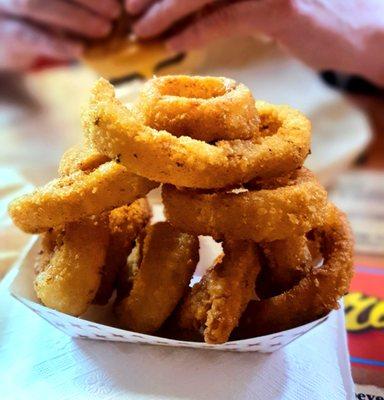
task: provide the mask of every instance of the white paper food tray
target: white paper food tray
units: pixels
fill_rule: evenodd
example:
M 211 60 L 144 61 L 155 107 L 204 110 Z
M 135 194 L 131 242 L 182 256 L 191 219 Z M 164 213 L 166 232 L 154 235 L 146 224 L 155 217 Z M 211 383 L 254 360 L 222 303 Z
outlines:
M 24 255 L 16 266 L 18 272 L 10 288 L 12 295 L 41 317 L 68 335 L 76 338 L 137 343 L 178 347 L 198 348 L 220 350 L 243 352 L 253 351 L 267 353 L 272 352 L 279 349 L 327 320 L 328 315 L 312 322 L 293 329 L 260 337 L 228 342 L 224 344 L 216 345 L 168 339 L 125 330 L 106 325 L 112 323 L 110 318 L 112 311 L 109 307 L 91 306 L 89 311 L 81 317 L 77 318 L 46 307 L 39 303 L 33 288 L 34 264 L 39 247 L 38 241 L 34 240 L 25 251 Z

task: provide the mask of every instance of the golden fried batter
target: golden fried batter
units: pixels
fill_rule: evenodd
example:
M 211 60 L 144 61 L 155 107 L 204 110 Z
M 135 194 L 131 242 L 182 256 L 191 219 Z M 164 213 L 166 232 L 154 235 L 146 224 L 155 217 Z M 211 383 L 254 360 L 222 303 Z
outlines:
M 100 284 L 102 268 L 104 264 L 109 238 L 109 231 L 106 221 L 102 219 L 87 219 L 67 224 L 64 229 L 53 233 L 49 231 L 43 235 L 42 244 L 42 252 L 36 269 L 37 273 L 34 283 L 34 287 L 37 295 L 42 302 L 46 306 L 71 315 L 77 316 L 84 313 L 93 299 Z
M 249 89 L 245 86 L 231 79 L 218 77 L 194 77 L 183 75 L 173 75 L 150 80 L 143 87 L 136 105 L 139 112 L 143 115 L 144 123 L 154 129 L 165 130 L 176 136 L 189 136 L 195 139 L 211 142 L 219 140 L 250 139 L 257 136 L 258 130 L 258 117 L 254 99 Z
M 325 263 L 320 267 L 311 269 L 308 273 L 299 283 L 280 295 L 260 301 L 250 303 L 241 320 L 238 329 L 235 333 L 235 337 L 240 338 L 253 337 L 292 328 L 314 320 L 324 315 L 331 310 L 338 308 L 338 299 L 347 292 L 353 275 L 353 237 L 347 220 L 344 214 L 331 204 L 329 204 L 325 225 L 315 230 L 322 236 L 322 251 Z
M 257 133 L 255 138 L 244 140 L 224 140 L 211 144 L 185 136 L 177 137 L 164 130 L 156 130 L 142 123 L 141 119 L 116 99 L 113 86 L 101 78 L 95 85 L 89 105 L 83 114 L 83 126 L 87 139 L 100 152 L 112 158 L 119 156 L 122 164 L 137 174 L 159 182 L 194 188 L 221 188 L 243 183 L 257 177 L 266 178 L 281 175 L 301 167 L 310 150 L 310 123 L 301 113 L 287 106 L 277 106 L 257 101 L 256 107 L 260 117 L 264 114 L 273 115 L 277 120 L 276 126 L 277 131 L 270 135 L 259 138 Z
M 240 240 L 252 240 L 256 242 L 277 240 L 289 237 L 302 235 L 323 222 L 327 201 L 327 193 L 311 172 L 304 168 L 297 171 L 287 185 L 270 189 L 243 191 L 239 193 L 223 191 L 216 192 L 182 189 L 165 184 L 162 189 L 162 195 L 167 219 L 175 226 L 188 232 L 212 236 L 217 239 L 228 238 Z
M 195 284 L 183 300 L 180 307 L 175 316 L 176 324 L 182 329 L 189 331 L 203 331 L 205 342 L 216 344 L 226 342 L 232 331 L 238 324 L 240 318 L 249 301 L 255 298 L 255 281 L 260 271 L 260 264 L 256 244 L 246 241 L 234 241 L 232 242 L 224 242 L 223 246 L 225 255 L 217 260 L 216 264 L 204 275 L 199 283 Z
M 109 217 L 109 226 L 110 238 L 104 268 L 103 268 L 100 286 L 93 302 L 97 304 L 106 304 L 110 298 L 112 294 L 116 284 L 117 275 L 127 262 L 127 258 L 135 244 L 135 240 L 142 230 L 148 223 L 152 215 L 147 199 L 139 199 L 130 205 L 120 207 L 111 211 Z
M 142 244 L 142 257 L 136 273 L 133 279 L 133 285 L 127 297 L 117 299 L 116 310 L 120 323 L 124 328 L 144 333 L 156 332 L 172 312 L 183 295 L 195 270 L 198 260 L 198 252 L 199 246 L 197 237 L 180 231 L 166 222 L 160 222 L 154 225 L 149 226 Z
M 293 236 L 283 240 L 278 240 L 271 242 L 259 244 L 266 259 L 266 264 L 261 275 L 263 279 L 260 285 L 263 292 L 263 298 L 267 292 L 269 297 L 279 294 L 287 290 L 299 282 L 314 266 L 314 261 L 309 246 L 310 241 L 306 238 L 306 234 L 299 236 Z
M 66 176 L 54 180 L 31 193 L 18 198 L 9 205 L 9 213 L 16 226 L 28 233 L 38 233 L 46 231 L 52 227 L 62 227 L 66 223 L 78 220 L 89 216 L 96 215 L 122 205 L 131 203 L 138 198 L 145 196 L 150 190 L 154 188 L 157 184 L 130 172 L 124 167 L 114 161 L 109 161 L 90 172 L 78 171 Z
M 101 165 L 111 160 L 106 156 L 102 154 L 97 152 L 89 146 L 83 145 L 77 145 L 67 150 L 63 155 L 60 161 L 58 172 L 60 176 L 66 176 L 78 171 L 91 171 L 95 169 Z

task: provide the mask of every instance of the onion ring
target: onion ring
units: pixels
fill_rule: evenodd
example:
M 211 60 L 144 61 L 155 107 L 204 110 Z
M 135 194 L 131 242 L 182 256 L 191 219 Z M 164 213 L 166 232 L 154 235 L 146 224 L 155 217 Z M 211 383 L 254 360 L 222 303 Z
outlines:
M 110 161 L 99 166 L 90 172 L 78 171 L 67 176 L 56 179 L 31 193 L 15 199 L 9 206 L 9 213 L 14 223 L 22 230 L 29 233 L 38 233 L 46 231 L 52 227 L 60 227 L 69 222 L 78 220 L 88 216 L 96 215 L 122 205 L 130 203 L 139 198 L 144 196 L 158 184 L 129 172 L 126 168 L 114 161 Z
M 249 181 L 254 178 L 266 178 L 280 175 L 301 167 L 310 150 L 310 123 L 301 113 L 286 106 L 275 106 L 262 102 L 256 102 L 256 107 L 261 117 L 266 114 L 274 120 L 276 129 L 268 136 L 254 139 L 221 141 L 211 144 L 184 136 L 177 137 L 166 131 L 159 131 L 145 125 L 115 97 L 113 86 L 101 78 L 94 87 L 88 109 L 83 114 L 83 127 L 88 140 L 100 152 L 112 158 L 118 158 L 122 164 L 135 173 L 157 182 L 168 183 L 183 187 L 202 188 L 221 188 Z
M 314 320 L 324 315 L 331 310 L 338 308 L 338 299 L 347 292 L 353 273 L 353 237 L 345 215 L 332 205 L 329 205 L 327 218 L 324 226 L 315 230 L 322 236 L 322 252 L 324 259 L 322 267 L 314 268 L 294 287 L 280 295 L 257 302 L 250 302 L 240 321 L 239 327 L 234 334 L 235 338 L 247 338 L 290 329 Z
M 109 227 L 110 237 L 105 262 L 102 273 L 101 282 L 93 303 L 103 305 L 108 302 L 114 290 L 119 271 L 124 267 L 127 262 L 127 258 L 134 246 L 136 238 L 148 223 L 152 215 L 147 199 L 139 199 L 128 206 L 126 205 L 112 210 L 109 215 Z
M 33 284 L 37 295 L 44 305 L 64 313 L 77 316 L 85 312 L 92 301 L 100 284 L 101 272 L 104 262 L 107 249 L 109 233 L 106 221 L 98 219 L 86 219 L 81 221 L 67 224 L 64 229 L 45 233 L 42 239 L 42 249 L 36 270 L 37 275 Z
M 120 323 L 124 328 L 143 333 L 150 333 L 158 330 L 174 309 L 186 290 L 197 265 L 199 244 L 197 236 L 183 233 L 166 222 L 160 222 L 147 228 L 147 232 L 142 244 L 142 256 L 139 260 L 138 271 L 134 276 L 132 288 L 126 297 L 118 296 L 115 309 Z
M 254 243 L 246 241 L 223 242 L 224 256 L 218 259 L 216 263 L 188 293 L 182 302 L 175 316 L 176 323 L 182 330 L 203 332 L 205 342 L 215 344 L 223 343 L 227 341 L 232 331 L 237 325 L 242 314 L 250 300 L 255 298 L 255 281 L 260 271 L 260 266 L 257 249 Z
M 216 239 L 229 238 L 239 240 L 252 240 L 256 242 L 280 240 L 285 238 L 304 234 L 314 227 L 319 226 L 323 223 L 326 208 L 327 194 L 311 172 L 303 168 L 294 175 L 287 186 L 279 187 L 273 189 L 251 190 L 238 193 L 222 191 L 218 192 L 210 192 L 187 190 L 181 190 L 169 185 L 164 185 L 162 189 L 162 196 L 167 219 L 174 225 L 187 232 L 213 236 Z
M 195 139 L 210 142 L 219 140 L 248 139 L 254 138 L 258 132 L 258 118 L 254 99 L 249 89 L 242 84 L 236 83 L 233 79 L 210 77 L 192 77 L 184 75 L 178 76 L 167 76 L 150 80 L 143 86 L 137 104 L 137 108 L 144 118 L 144 124 L 158 130 L 165 130 L 176 136 L 189 136 Z

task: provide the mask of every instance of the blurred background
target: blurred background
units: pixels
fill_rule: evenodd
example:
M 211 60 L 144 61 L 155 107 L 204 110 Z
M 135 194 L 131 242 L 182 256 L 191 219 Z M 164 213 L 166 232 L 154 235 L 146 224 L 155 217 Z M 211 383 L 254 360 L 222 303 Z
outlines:
M 128 0 L 124 3 L 113 0 L 90 1 L 86 0 L 68 1 L 24 1 L 0 0 L 0 203 L 1 207 L 0 248 L 0 278 L 7 272 L 25 243 L 26 237 L 12 227 L 6 213 L 6 204 L 16 195 L 56 176 L 58 163 L 63 152 L 81 139 L 80 115 L 92 85 L 100 75 L 115 83 L 120 98 L 127 102 L 134 100 L 144 81 L 153 75 L 184 73 L 230 77 L 247 85 L 256 98 L 280 104 L 288 104 L 304 112 L 313 124 L 313 140 L 312 153 L 307 162 L 330 192 L 330 197 L 349 214 L 356 237 L 356 274 L 351 291 L 360 295 L 346 298 L 346 315 L 354 377 L 357 382 L 384 386 L 384 313 L 377 324 L 370 324 L 370 309 L 364 309 L 358 299 L 373 298 L 373 304 L 382 304 L 384 297 L 384 60 L 384 4 L 376 1 L 288 1 L 266 0 L 244 1 L 212 1 Z M 359 309 L 369 329 L 358 329 L 350 311 Z

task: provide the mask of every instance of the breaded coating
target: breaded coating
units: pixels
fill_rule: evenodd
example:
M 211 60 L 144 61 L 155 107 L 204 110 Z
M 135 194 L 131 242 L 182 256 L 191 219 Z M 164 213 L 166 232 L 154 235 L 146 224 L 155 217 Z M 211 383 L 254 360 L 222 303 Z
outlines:
M 265 297 L 267 292 L 267 297 L 279 294 L 287 290 L 299 282 L 315 265 L 309 246 L 310 242 L 305 235 L 293 236 L 286 239 L 259 244 L 266 260 L 266 265 L 262 272 L 263 282 L 259 281 L 261 288 L 264 292 L 262 297 Z
M 67 224 L 64 229 L 54 233 L 49 232 L 43 235 L 42 242 L 42 253 L 40 257 L 40 266 L 36 267 L 37 275 L 33 284 L 37 295 L 44 305 L 67 314 L 78 316 L 85 312 L 92 301 L 99 287 L 109 239 L 109 232 L 106 219 L 87 219 Z
M 267 114 L 277 121 L 268 128 L 275 126 L 277 130 L 268 136 L 260 137 L 257 131 L 254 138 L 245 140 L 222 140 L 211 144 L 184 136 L 178 137 L 164 130 L 157 130 L 145 125 L 137 115 L 126 107 L 115 97 L 114 87 L 101 78 L 94 86 L 90 102 L 82 117 L 84 131 L 87 139 L 100 152 L 113 159 L 118 156 L 122 164 L 135 173 L 161 183 L 169 183 L 178 186 L 196 188 L 221 188 L 243 183 L 257 177 L 266 178 L 281 175 L 301 167 L 310 149 L 310 123 L 300 112 L 287 106 L 277 106 L 257 101 L 256 108 L 260 116 Z
M 138 198 L 145 196 L 150 190 L 157 186 L 157 184 L 130 172 L 124 167 L 113 160 L 99 166 L 90 172 L 78 171 L 71 174 L 54 180 L 44 186 L 37 189 L 33 192 L 15 199 L 9 206 L 9 213 L 14 223 L 22 230 L 29 233 L 39 233 L 44 232 L 53 227 L 62 227 L 66 223 L 79 220 L 88 216 L 96 215 L 122 205 L 131 203 Z
M 99 166 L 111 160 L 106 156 L 102 154 L 97 152 L 89 146 L 82 144 L 71 147 L 65 152 L 61 158 L 58 170 L 59 176 L 66 176 L 78 171 L 91 171 L 95 169 Z
M 102 273 L 101 283 L 93 302 L 102 305 L 107 303 L 115 289 L 117 276 L 120 270 L 124 267 L 127 262 L 127 258 L 134 246 L 135 240 L 148 223 L 152 215 L 147 199 L 139 199 L 130 205 L 120 207 L 111 211 L 109 215 L 109 228 L 110 236 L 105 263 Z
M 183 300 L 175 316 L 176 323 L 181 329 L 189 331 L 203 332 L 205 342 L 216 344 L 223 343 L 227 341 L 232 331 L 238 324 L 239 320 L 249 301 L 255 298 L 255 281 L 261 269 L 256 243 L 245 241 L 234 241 L 232 242 L 224 242 L 223 246 L 225 255 L 219 258 L 214 266 L 204 275 L 199 283 L 195 284 Z
M 324 220 L 327 201 L 327 193 L 311 172 L 303 168 L 298 170 L 286 186 L 269 189 L 242 191 L 238 193 L 230 191 L 220 191 L 214 192 L 208 191 L 181 189 L 165 184 L 162 189 L 162 197 L 164 204 L 166 217 L 172 224 L 187 232 L 213 236 L 216 239 L 230 238 L 236 240 L 252 240 L 256 242 L 280 240 L 288 237 L 301 235 L 322 224 Z
M 120 323 L 124 328 L 143 333 L 152 333 L 159 329 L 172 312 L 187 289 L 191 278 L 194 272 L 199 258 L 198 254 L 199 246 L 197 237 L 180 231 L 166 222 L 160 222 L 147 228 L 145 237 L 142 242 L 142 257 L 136 273 L 133 279 L 133 286 L 126 298 L 117 297 L 116 310 Z
M 159 130 L 165 130 L 176 136 L 187 136 L 207 142 L 213 142 L 219 140 L 248 139 L 256 137 L 258 133 L 258 115 L 255 105 L 255 101 L 250 91 L 246 86 L 231 79 L 220 77 L 194 77 L 183 75 L 174 75 L 161 77 L 146 82 L 135 105 L 138 112 L 142 115 L 145 124 Z
M 280 295 L 263 300 L 250 303 L 242 318 L 238 329 L 235 333 L 236 338 L 247 338 L 286 330 L 309 322 L 321 317 L 331 310 L 338 308 L 338 301 L 340 297 L 347 293 L 353 274 L 353 237 L 346 216 L 334 206 L 329 204 L 325 226 L 315 229 L 322 238 L 321 248 L 324 259 L 323 266 L 311 269 L 308 273 L 299 283 Z

